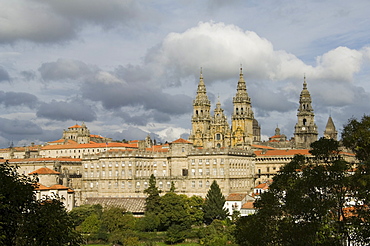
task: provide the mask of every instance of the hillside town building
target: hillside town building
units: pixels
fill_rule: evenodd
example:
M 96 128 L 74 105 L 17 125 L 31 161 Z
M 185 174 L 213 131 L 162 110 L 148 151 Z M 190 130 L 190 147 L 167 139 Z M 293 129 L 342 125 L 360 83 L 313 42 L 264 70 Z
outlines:
M 144 140 L 132 141 L 127 143 L 115 142 L 111 139 L 92 134 L 85 124 L 72 126 L 63 131 L 61 139 L 41 145 L 34 145 L 23 147 L 12 147 L 0 150 L 0 157 L 19 167 L 18 172 L 27 175 L 33 175 L 47 169 L 53 172 L 45 173 L 36 192 L 49 192 L 53 187 L 68 192 L 62 195 L 75 200 L 68 208 L 102 200 L 106 204 L 110 204 L 109 198 L 122 202 L 132 202 L 134 198 L 145 198 L 144 190 L 148 187 L 149 177 L 154 174 L 159 189 L 165 192 L 170 190 L 173 181 L 178 194 L 205 196 L 211 183 L 216 180 L 225 196 L 230 198 L 228 210 L 235 209 L 235 203 L 244 214 L 252 213 L 250 194 L 256 186 L 270 181 L 277 172 L 297 154 L 301 154 L 311 158 L 308 147 L 318 138 L 318 129 L 315 123 L 311 97 L 307 87 L 306 77 L 304 78 L 294 132 L 294 138 L 289 139 L 276 128 L 275 133 L 268 141 L 261 141 L 261 128 L 253 113 L 251 99 L 248 92 L 241 68 L 237 84 L 236 93 L 233 99 L 233 111 L 229 122 L 219 101 L 211 114 L 211 103 L 207 95 L 205 82 L 201 71 L 196 95 L 193 102 L 192 129 L 188 140 L 179 139 L 167 144 L 155 145 L 149 136 Z M 337 135 L 333 120 L 330 116 L 323 136 L 336 139 Z M 342 153 L 347 158 L 354 158 L 350 153 Z M 243 200 L 249 203 L 244 206 Z M 228 196 L 232 194 L 240 195 Z

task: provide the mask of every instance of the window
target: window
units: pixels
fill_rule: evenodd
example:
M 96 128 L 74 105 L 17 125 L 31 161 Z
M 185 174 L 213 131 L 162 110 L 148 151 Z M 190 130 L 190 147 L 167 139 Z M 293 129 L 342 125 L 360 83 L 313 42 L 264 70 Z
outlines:
M 166 176 L 166 170 L 163 170 L 163 176 Z
M 90 175 L 90 177 L 94 177 L 94 172 L 91 172 Z
M 195 165 L 195 160 L 193 158 L 191 161 L 192 166 L 193 165 Z
M 132 182 L 130 180 L 128 183 L 128 188 L 131 189 L 132 187 Z
M 140 186 L 140 182 L 138 181 L 136 184 L 136 188 L 138 188 L 139 190 Z
M 124 189 L 125 187 L 125 182 L 123 180 L 121 183 L 121 188 Z
M 206 175 L 209 176 L 210 174 L 210 169 L 208 168 L 206 168 Z
M 163 182 L 161 180 L 159 183 L 159 188 L 162 189 L 163 187 Z
M 203 184 L 202 180 L 201 182 L 200 180 L 198 186 L 199 184 L 199 188 L 202 188 Z
M 192 181 L 191 187 L 194 188 L 195 188 L 195 181 Z
M 125 171 L 123 169 L 121 172 L 121 176 L 124 177 L 125 177 Z
M 109 170 L 109 177 L 112 177 L 112 172 L 113 171 Z
M 191 169 L 192 175 L 193 176 L 195 176 L 195 171 L 196 173 L 195 169 Z
M 198 171 L 199 175 L 202 176 L 203 174 L 203 170 L 200 168 Z
M 131 177 L 132 175 L 132 170 L 130 168 L 128 171 L 128 176 Z
M 122 161 L 122 162 L 121 166 L 124 167 L 125 167 L 125 161 Z
M 115 172 L 115 176 L 118 177 L 119 175 L 119 171 L 117 169 Z
M 221 159 L 221 164 L 224 164 L 224 159 Z
M 199 159 L 199 164 L 202 164 L 202 159 Z
M 221 140 L 221 134 L 217 133 L 219 134 L 216 134 L 216 140 Z
M 206 159 L 206 165 L 209 165 L 210 160 L 208 159 Z
M 206 188 L 209 188 L 210 187 L 210 183 L 207 179 L 206 184 Z
M 171 182 L 168 181 L 167 184 L 167 188 L 170 189 L 171 187 Z
M 224 174 L 224 168 L 220 168 L 220 175 L 223 176 Z
M 217 173 L 217 168 L 213 168 L 213 175 L 215 175 L 216 177 Z
M 166 161 L 163 161 L 163 166 L 166 166 Z

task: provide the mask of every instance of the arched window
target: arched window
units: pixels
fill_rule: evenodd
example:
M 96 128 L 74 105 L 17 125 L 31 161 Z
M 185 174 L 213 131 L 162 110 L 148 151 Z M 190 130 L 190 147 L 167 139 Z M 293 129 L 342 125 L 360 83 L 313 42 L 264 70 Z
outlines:
M 303 119 L 303 125 L 306 125 L 307 120 L 305 119 Z

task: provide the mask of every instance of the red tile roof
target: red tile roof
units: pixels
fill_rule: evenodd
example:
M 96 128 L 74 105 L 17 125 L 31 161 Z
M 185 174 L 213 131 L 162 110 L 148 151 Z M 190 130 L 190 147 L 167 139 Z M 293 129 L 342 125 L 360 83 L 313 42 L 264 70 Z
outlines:
M 75 125 L 70 127 L 67 129 L 76 128 L 81 128 L 81 126 L 77 124 Z
M 27 162 L 51 162 L 55 161 L 64 162 L 81 162 L 81 159 L 79 158 L 64 157 L 61 157 L 57 158 L 36 158 L 18 159 L 8 159 L 9 164 L 10 163 Z
M 252 145 L 254 144 L 250 145 L 254 148 L 267 149 L 272 149 L 270 150 L 276 149 L 276 148 L 268 146 L 260 145 Z
M 254 209 L 254 202 L 253 201 L 249 201 L 245 203 L 244 203 L 241 208 L 244 209 Z
M 312 155 L 309 153 L 309 149 L 290 149 L 282 150 L 276 149 L 274 150 L 269 150 L 265 151 L 265 152 L 260 150 L 254 151 L 255 154 L 260 157 L 261 156 L 293 156 L 298 154 L 305 155 Z
M 182 138 L 180 138 L 176 140 L 171 143 L 192 143 Z
M 50 174 L 54 174 L 56 175 L 61 173 L 56 171 L 55 171 L 46 167 L 42 167 L 44 168 L 40 168 L 34 171 L 29 173 L 29 175 L 35 175 L 33 174 L 43 175 Z
M 226 199 L 226 201 L 242 201 L 247 195 L 248 194 L 238 193 L 232 193 L 231 195 L 230 193 Z

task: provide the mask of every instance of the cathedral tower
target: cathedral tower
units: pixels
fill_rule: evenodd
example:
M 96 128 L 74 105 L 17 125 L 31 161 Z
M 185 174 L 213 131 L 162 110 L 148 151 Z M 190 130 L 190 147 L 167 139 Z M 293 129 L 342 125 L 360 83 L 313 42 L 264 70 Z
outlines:
M 248 95 L 245 81 L 243 77 L 242 68 L 240 68 L 240 77 L 238 82 L 236 95 L 233 99 L 233 108 L 232 121 L 232 129 L 231 146 L 240 146 L 251 145 L 253 140 L 253 123 L 254 115 L 252 110 L 251 101 L 250 97 Z
M 193 106 L 192 127 L 192 131 L 190 135 L 189 140 L 193 143 L 195 147 L 211 147 L 210 144 L 210 124 L 211 120 L 210 109 L 210 101 L 208 98 L 206 91 L 206 87 L 203 78 L 202 72 L 201 70 L 200 77 L 198 86 L 197 93 L 195 100 L 193 100 Z
M 329 116 L 324 133 L 324 137 L 328 139 L 332 139 L 337 140 L 337 135 L 338 133 L 336 129 L 333 121 L 331 116 Z
M 317 141 L 318 134 L 317 127 L 314 121 L 314 114 L 313 109 L 311 104 L 312 100 L 309 92 L 307 88 L 306 78 L 304 76 L 303 90 L 301 91 L 299 103 L 298 114 L 297 112 L 298 121 L 295 126 L 295 130 L 294 135 L 296 148 L 309 148 L 311 143 Z
M 212 117 L 211 124 L 211 135 L 213 139 L 212 143 L 212 147 L 216 148 L 225 147 L 229 147 L 230 145 L 230 136 L 231 132 L 227 121 L 227 117 L 224 115 L 224 111 L 221 107 L 221 105 L 220 101 L 218 101 L 214 110 L 214 116 Z

